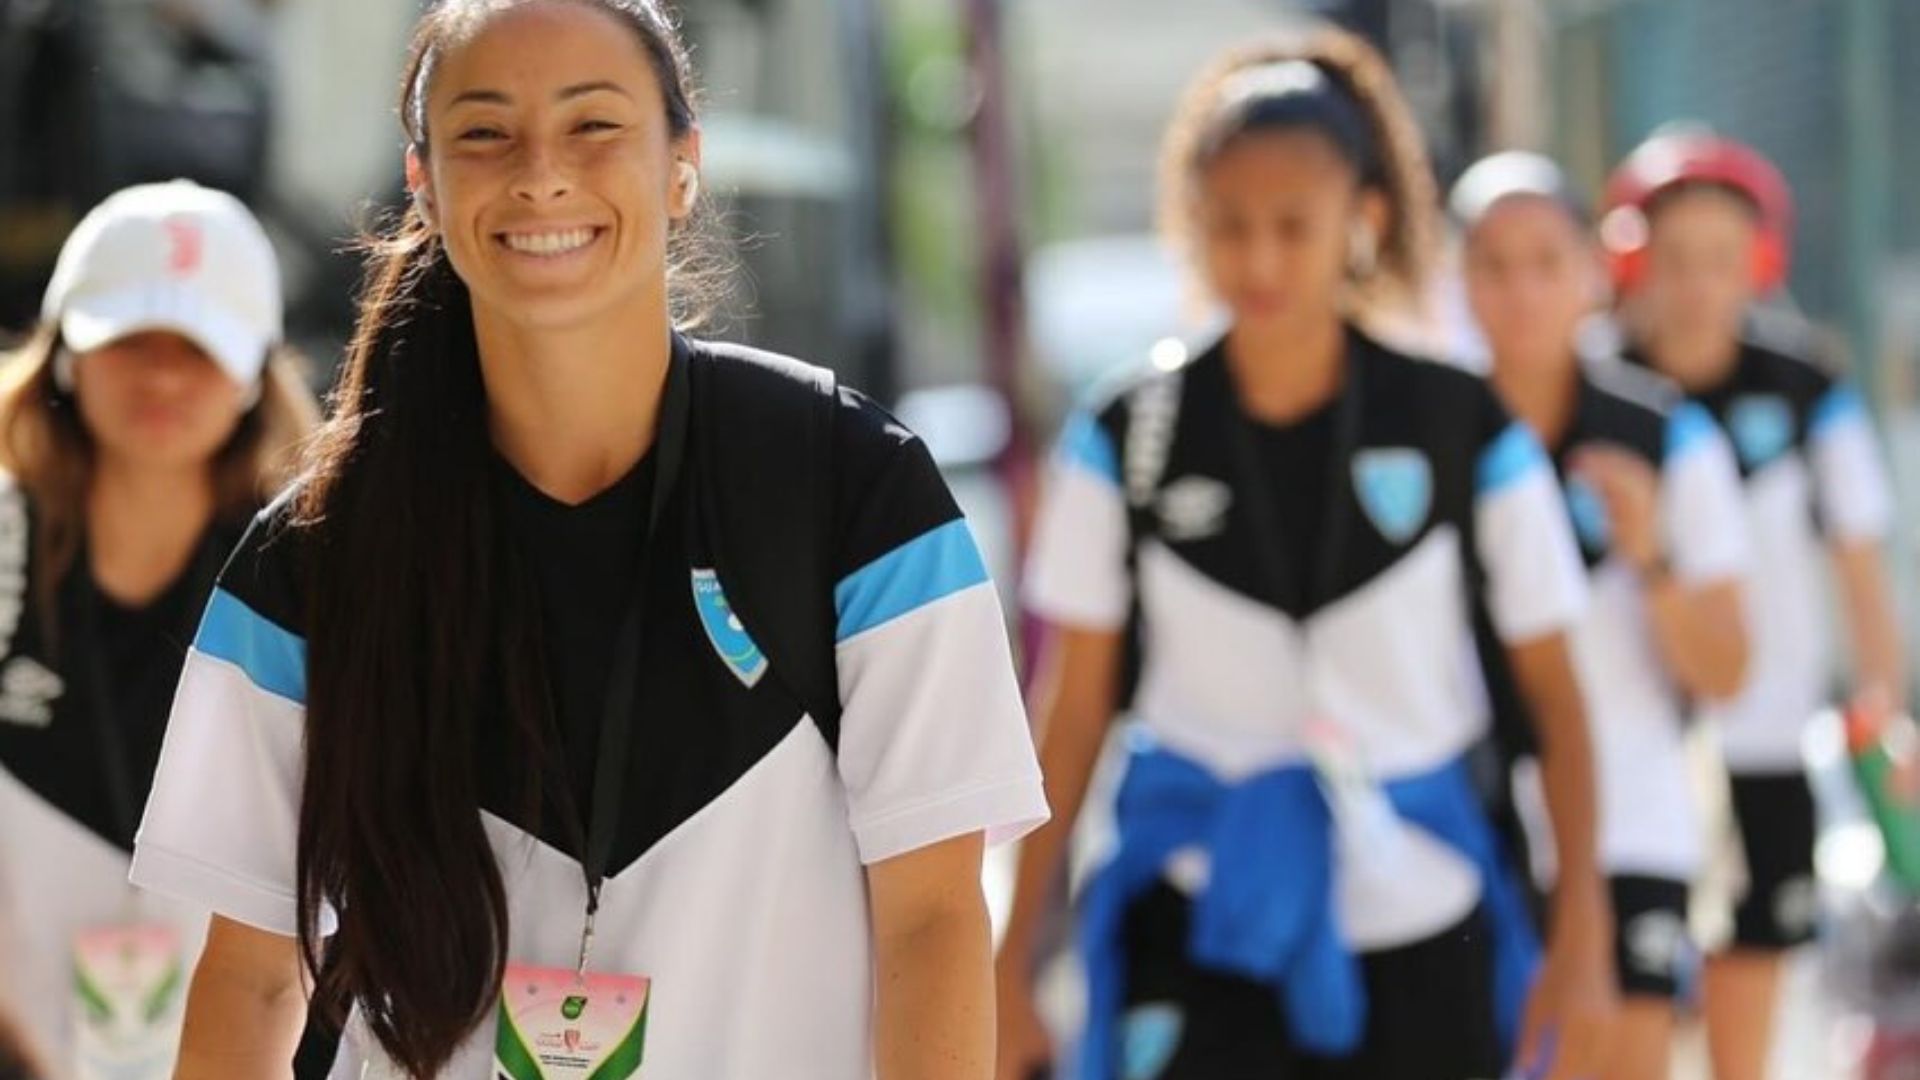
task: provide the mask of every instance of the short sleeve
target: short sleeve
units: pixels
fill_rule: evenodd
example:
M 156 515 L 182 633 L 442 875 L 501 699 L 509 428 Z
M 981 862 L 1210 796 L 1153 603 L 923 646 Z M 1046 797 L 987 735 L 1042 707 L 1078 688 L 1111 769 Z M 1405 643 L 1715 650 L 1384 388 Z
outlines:
M 1091 411 L 1077 411 L 1069 418 L 1050 464 L 1027 567 L 1023 596 L 1030 610 L 1048 621 L 1090 629 L 1113 630 L 1124 625 L 1133 597 L 1126 562 L 1129 529 L 1116 444 L 1110 428 Z
M 1668 416 L 1662 460 L 1660 502 L 1665 545 L 1676 577 L 1684 584 L 1699 585 L 1742 577 L 1748 569 L 1750 553 L 1746 535 L 1746 515 L 1737 463 L 1730 442 L 1703 407 L 1690 402 L 1678 405 Z
M 265 514 L 254 522 L 217 582 L 184 665 L 155 779 L 135 846 L 131 877 L 135 885 L 197 904 L 257 929 L 292 937 L 297 927 L 296 849 L 302 776 L 307 672 L 305 640 L 296 632 L 298 595 L 288 560 L 292 542 L 269 542 L 279 531 Z M 323 912 L 322 931 L 330 933 L 335 920 Z
M 924 445 L 869 401 L 845 391 L 838 421 L 836 651 L 842 708 L 837 755 L 861 860 L 872 864 L 967 833 L 984 832 L 991 844 L 1016 839 L 1049 817 L 1033 742 L 1014 672 L 1004 615 L 972 534 Z
M 1891 529 L 1894 511 L 1890 485 L 1864 399 L 1850 382 L 1836 382 L 1815 403 L 1808 417 L 1809 458 L 1814 475 L 1819 519 L 1828 538 L 1842 542 L 1882 540 Z
M 1568 629 L 1585 609 L 1586 579 L 1555 470 L 1530 428 L 1510 418 L 1488 390 L 1483 408 L 1491 435 L 1478 452 L 1474 480 L 1474 523 L 1477 551 L 1486 579 L 1486 605 L 1497 634 L 1507 645 L 1520 644 Z

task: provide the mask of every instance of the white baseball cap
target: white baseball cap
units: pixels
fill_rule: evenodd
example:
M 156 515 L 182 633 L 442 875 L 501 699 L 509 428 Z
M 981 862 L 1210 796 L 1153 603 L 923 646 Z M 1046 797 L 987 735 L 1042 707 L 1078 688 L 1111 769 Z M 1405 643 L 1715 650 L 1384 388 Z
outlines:
M 83 354 L 140 331 L 175 331 L 198 345 L 239 385 L 252 388 L 260 377 L 269 349 L 283 337 L 283 315 L 278 259 L 261 225 L 236 197 L 184 180 L 129 187 L 105 199 L 82 220 L 64 244 L 42 306 L 43 319 L 57 324 L 67 350 Z M 60 382 L 71 389 L 70 363 Z

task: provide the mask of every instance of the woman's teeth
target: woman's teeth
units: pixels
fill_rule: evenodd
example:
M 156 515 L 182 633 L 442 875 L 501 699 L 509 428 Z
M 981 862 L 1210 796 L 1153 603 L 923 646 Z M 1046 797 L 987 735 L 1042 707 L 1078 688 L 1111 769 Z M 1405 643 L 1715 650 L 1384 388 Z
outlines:
M 523 254 L 539 256 L 554 256 L 563 255 L 584 247 L 593 241 L 596 231 L 590 227 L 561 232 L 505 234 L 505 243 L 511 250 Z

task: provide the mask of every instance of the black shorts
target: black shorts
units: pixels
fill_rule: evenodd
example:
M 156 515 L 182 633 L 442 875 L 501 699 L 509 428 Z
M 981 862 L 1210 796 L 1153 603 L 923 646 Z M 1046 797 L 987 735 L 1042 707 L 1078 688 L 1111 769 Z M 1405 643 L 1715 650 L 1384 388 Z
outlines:
M 1818 893 L 1813 860 L 1816 831 L 1816 816 L 1812 793 L 1804 772 L 1776 774 L 1738 774 L 1731 776 L 1731 805 L 1746 868 L 1747 888 L 1735 906 L 1732 947 L 1739 949 L 1782 950 L 1803 944 L 1814 938 L 1818 914 Z
M 1348 1059 L 1328 1060 L 1295 1049 L 1274 987 L 1201 968 L 1188 957 L 1189 899 L 1163 882 L 1132 904 L 1123 930 L 1126 971 L 1125 1011 L 1118 1026 L 1124 1048 L 1125 1080 L 1473 1080 L 1501 1075 L 1504 1068 L 1495 1021 L 1491 943 L 1481 911 L 1432 939 L 1362 956 L 1368 1000 L 1367 1026 L 1361 1051 Z
M 1621 992 L 1627 996 L 1677 1000 L 1690 995 L 1698 968 L 1698 954 L 1688 927 L 1689 887 L 1685 882 L 1663 878 L 1616 874 L 1609 881 L 1615 921 L 1616 962 Z

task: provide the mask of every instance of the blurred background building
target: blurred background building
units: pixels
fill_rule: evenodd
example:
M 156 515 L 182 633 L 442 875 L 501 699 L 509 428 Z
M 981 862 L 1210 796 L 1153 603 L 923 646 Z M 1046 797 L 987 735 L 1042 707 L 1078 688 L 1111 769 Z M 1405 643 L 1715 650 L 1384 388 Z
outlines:
M 983 221 L 982 186 L 1006 183 L 1023 274 L 1032 278 L 1036 344 L 1073 372 L 1121 360 L 1133 342 L 1060 344 L 1063 324 L 1100 339 L 1085 315 L 1087 281 L 1114 297 L 1137 291 L 1142 324 L 1176 311 L 1150 227 L 1158 133 L 1184 80 L 1221 46 L 1301 18 L 1330 18 L 1365 32 L 1391 55 L 1425 125 L 1443 181 L 1484 149 L 1519 144 L 1553 151 L 1594 188 L 1623 151 L 1663 122 L 1701 121 L 1753 144 L 1781 164 L 1800 200 L 1792 296 L 1813 316 L 1845 330 L 1879 390 L 1904 397 L 1920 322 L 1912 297 L 1920 270 L 1920 204 L 1897 181 L 1920 170 L 1920 69 L 1897 61 L 1920 42 L 1920 5 L 1897 0 L 1246 0 L 695 0 L 681 6 L 707 82 L 709 180 L 722 194 L 747 267 L 731 330 L 781 348 L 830 359 L 890 397 L 899 387 L 979 377 L 986 288 L 1020 284 L 981 267 L 999 223 Z M 399 187 L 395 75 L 416 0 L 0 0 L 0 327 L 18 328 L 31 314 L 58 240 L 90 203 L 123 184 L 183 174 L 239 192 L 272 221 L 288 263 L 296 334 L 327 352 L 346 324 L 356 263 L 340 251 L 369 207 L 390 206 Z M 973 46 L 989 11 L 999 42 L 989 71 Z M 1007 137 L 983 149 L 976 123 L 999 110 Z
M 1514 145 L 1549 150 L 1595 192 L 1611 165 L 1650 131 L 1674 120 L 1706 123 L 1771 155 L 1792 183 L 1799 203 L 1790 301 L 1843 334 L 1884 425 L 1908 517 L 1893 558 L 1911 593 L 1920 479 L 1920 68 L 1920 2 L 1912 0 L 909 0 L 679 0 L 706 86 L 706 173 L 744 264 L 737 296 L 717 332 L 828 363 L 901 410 L 947 462 L 1001 581 L 1010 581 L 1036 455 L 1064 403 L 1094 380 L 1194 326 L 1179 273 L 1152 234 L 1159 132 L 1186 80 L 1220 48 L 1301 19 L 1332 19 L 1365 33 L 1391 57 L 1426 129 L 1443 184 L 1478 153 Z M 267 220 L 285 263 L 291 330 L 325 382 L 350 324 L 359 264 L 350 240 L 402 194 L 396 76 L 418 0 L 0 0 L 0 336 L 27 328 L 63 236 L 97 199 L 125 184 L 184 175 L 237 192 Z

